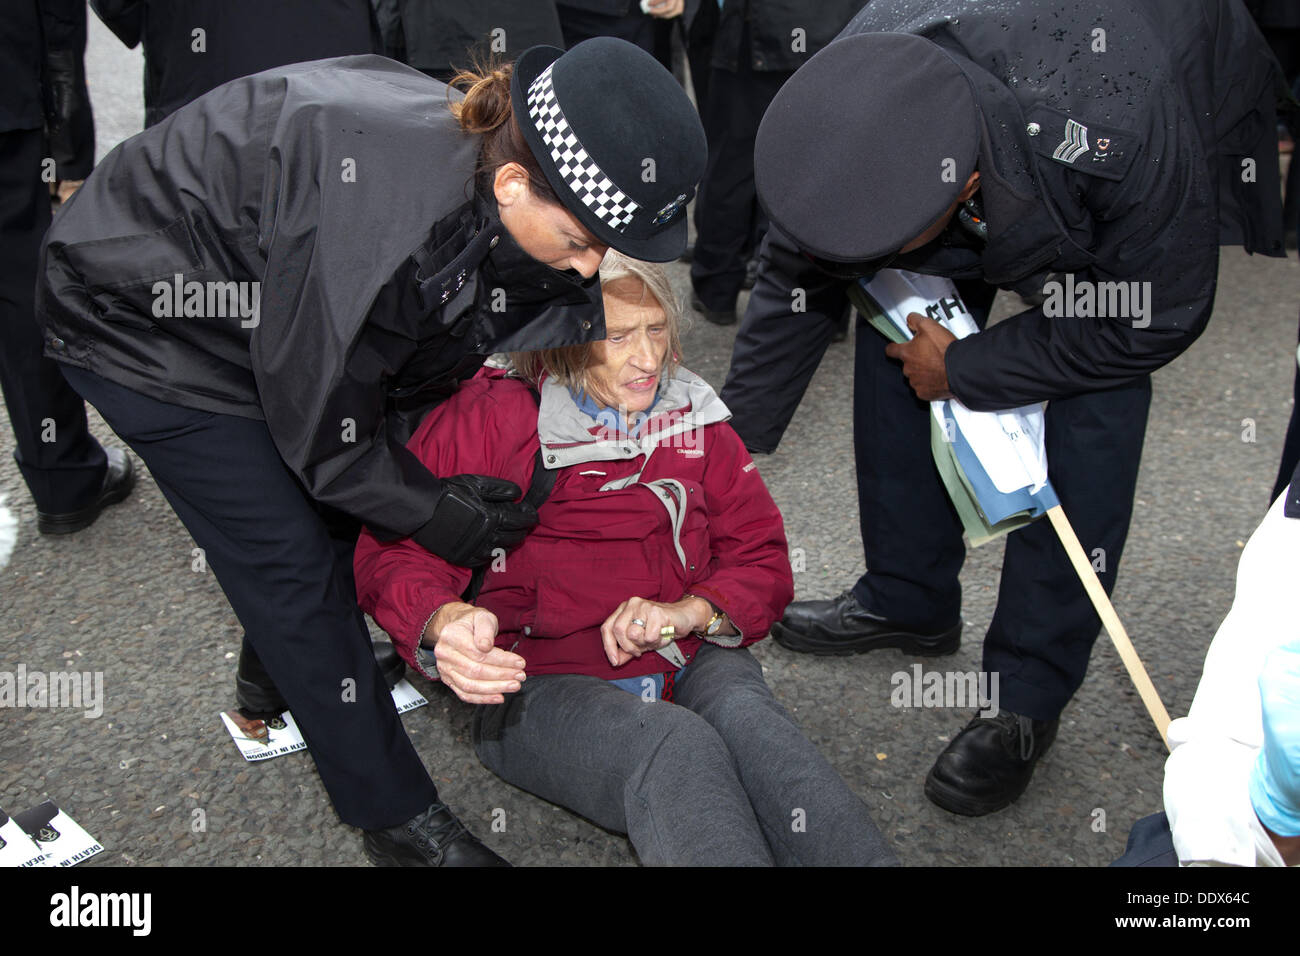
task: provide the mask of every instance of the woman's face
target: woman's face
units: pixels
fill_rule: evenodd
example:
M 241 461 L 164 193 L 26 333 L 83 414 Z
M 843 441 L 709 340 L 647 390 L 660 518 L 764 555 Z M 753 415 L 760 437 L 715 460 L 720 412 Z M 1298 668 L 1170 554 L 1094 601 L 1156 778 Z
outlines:
M 531 189 L 527 174 L 521 166 L 508 162 L 497 170 L 494 187 L 502 223 L 522 249 L 535 259 L 559 271 L 573 269 L 588 279 L 596 274 L 608 247 L 599 243 L 577 219 L 562 206 L 538 199 Z
M 665 312 L 639 279 L 629 277 L 605 284 L 602 288 L 607 338 L 593 343 L 586 368 L 587 390 L 594 399 L 605 407 L 621 409 L 625 414 L 646 411 L 653 402 L 661 373 L 667 360 L 670 340 Z

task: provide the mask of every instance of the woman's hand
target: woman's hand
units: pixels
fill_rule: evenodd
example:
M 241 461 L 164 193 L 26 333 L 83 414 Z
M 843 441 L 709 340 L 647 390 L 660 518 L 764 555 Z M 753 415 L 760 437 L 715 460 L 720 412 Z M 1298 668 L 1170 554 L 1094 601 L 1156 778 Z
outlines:
M 682 637 L 703 627 L 714 613 L 707 601 L 697 597 L 689 596 L 675 603 L 660 603 L 637 597 L 627 599 L 608 617 L 601 627 L 602 641 L 607 658 L 613 667 L 618 667 L 648 651 L 654 651 L 669 643 L 661 634 L 662 628 L 671 624 L 677 637 Z
M 498 620 L 490 611 L 460 602 L 450 602 L 441 607 L 427 625 L 421 644 L 434 647 L 439 676 L 463 701 L 474 704 L 504 703 L 504 694 L 518 691 L 526 678 L 524 658 L 493 645 L 498 631 Z

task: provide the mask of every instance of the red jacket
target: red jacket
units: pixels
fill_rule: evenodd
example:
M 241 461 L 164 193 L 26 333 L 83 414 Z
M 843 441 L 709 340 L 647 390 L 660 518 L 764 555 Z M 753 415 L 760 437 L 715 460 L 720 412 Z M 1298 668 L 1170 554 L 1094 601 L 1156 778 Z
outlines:
M 714 639 L 731 647 L 759 641 L 793 598 L 793 582 L 781 516 L 740 439 L 725 421 L 729 414 L 707 383 L 683 369 L 664 385 L 653 417 L 634 439 L 608 429 L 578 409 L 565 387 L 543 382 L 541 406 L 525 384 L 493 374 L 479 375 L 426 418 L 407 446 L 437 476 L 475 473 L 505 478 L 528 487 L 541 441 L 548 466 L 559 470 L 552 493 L 539 510 L 539 524 L 520 547 L 492 563 L 475 604 L 494 612 L 500 623 L 496 644 L 524 657 L 529 674 L 578 673 L 613 679 L 671 671 L 694 655 L 702 639 L 694 635 L 678 638 L 679 655 L 647 653 L 615 670 L 605 657 L 599 629 L 612 610 L 632 596 L 671 603 L 694 593 L 725 611 L 741 635 Z M 446 563 L 407 538 L 384 545 L 366 531 L 357 543 L 355 566 L 359 603 L 392 638 L 403 659 L 431 677 L 431 655 L 415 653 L 426 622 L 443 603 L 459 600 L 471 577 L 470 571 Z

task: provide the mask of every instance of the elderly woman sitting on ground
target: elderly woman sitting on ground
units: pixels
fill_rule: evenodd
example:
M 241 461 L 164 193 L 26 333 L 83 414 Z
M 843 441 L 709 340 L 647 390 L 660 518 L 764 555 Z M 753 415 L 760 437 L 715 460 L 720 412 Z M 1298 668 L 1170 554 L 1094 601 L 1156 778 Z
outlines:
M 524 488 L 553 476 L 554 486 L 539 508 L 539 524 L 522 545 L 487 568 L 472 604 L 462 599 L 475 577 L 405 540 L 383 545 L 367 532 L 357 546 L 355 565 L 360 604 L 389 634 L 406 660 L 477 707 L 473 726 L 474 746 L 483 764 L 507 781 L 628 836 L 644 863 L 730 865 L 895 863 L 866 808 L 776 702 L 747 646 L 763 638 L 792 598 L 793 586 L 781 516 L 712 388 L 677 364 L 679 308 L 663 269 L 610 252 L 600 267 L 608 338 L 588 346 L 513 356 L 513 373 L 483 373 L 427 417 L 408 446 L 435 475 L 474 474 L 506 479 Z

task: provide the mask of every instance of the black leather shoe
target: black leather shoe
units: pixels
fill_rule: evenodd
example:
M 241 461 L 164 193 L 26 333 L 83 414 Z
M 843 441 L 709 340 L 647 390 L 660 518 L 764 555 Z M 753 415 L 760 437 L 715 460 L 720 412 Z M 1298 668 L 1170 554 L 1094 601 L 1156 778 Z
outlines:
M 692 294 L 691 304 L 693 309 L 703 315 L 708 322 L 721 326 L 735 325 L 738 320 L 737 312 L 734 307 L 729 310 L 711 310 L 705 307 L 701 299 L 696 294 Z
M 374 866 L 419 866 L 506 867 L 511 865 L 476 839 L 452 813 L 446 805 L 438 802 L 404 824 L 384 829 L 363 831 L 363 844 L 367 856 Z
M 258 658 L 241 650 L 236 677 L 236 704 L 242 715 L 249 720 L 267 720 L 288 710 L 288 705 Z M 406 666 L 393 645 L 386 641 L 376 641 L 373 645 L 374 655 L 389 691 L 404 677 Z
M 107 467 L 99 495 L 92 504 L 75 511 L 60 513 L 37 512 L 39 533 L 50 535 L 70 534 L 81 530 L 93 524 L 104 508 L 120 502 L 129 496 L 135 482 L 135 473 L 131 459 L 122 448 L 105 448 Z
M 1036 763 L 1049 749 L 1056 735 L 1060 720 L 1039 721 L 1003 710 L 995 717 L 975 717 L 938 757 L 925 782 L 925 794 L 932 802 L 948 811 L 965 816 L 980 816 L 1001 810 L 1017 800 L 1028 786 Z
M 848 589 L 835 599 L 798 602 L 790 605 L 781 621 L 772 626 L 771 634 L 781 646 L 796 652 L 838 656 L 867 652 L 883 648 L 897 648 L 909 654 L 920 656 L 939 656 L 956 652 L 960 646 L 961 622 L 949 629 L 933 634 L 923 634 L 903 629 L 867 614 Z

